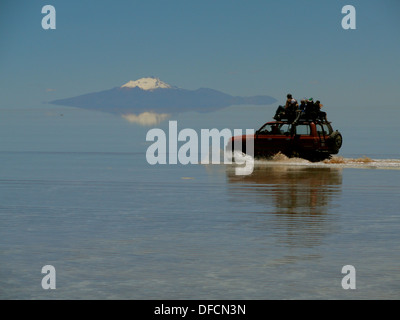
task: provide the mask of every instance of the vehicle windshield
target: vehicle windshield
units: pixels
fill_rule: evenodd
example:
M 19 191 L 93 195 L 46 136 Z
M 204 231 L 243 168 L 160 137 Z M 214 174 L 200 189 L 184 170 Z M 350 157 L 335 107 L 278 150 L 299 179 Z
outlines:
M 261 128 L 258 132 L 258 134 L 280 135 L 282 135 L 289 134 L 291 130 L 291 125 L 289 124 L 276 123 L 274 124 L 267 124 L 262 127 Z

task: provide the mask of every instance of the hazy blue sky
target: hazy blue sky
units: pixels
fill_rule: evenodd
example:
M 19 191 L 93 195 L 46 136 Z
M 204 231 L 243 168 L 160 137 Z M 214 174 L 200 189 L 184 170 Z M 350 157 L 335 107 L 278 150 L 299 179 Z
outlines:
M 400 1 L 396 0 L 331 0 L 327 1 L 307 0 L 246 0 L 172 0 L 120 1 L 1 0 L 0 8 L 0 107 L 6 108 L 40 106 L 42 102 L 111 88 L 145 76 L 155 76 L 170 84 L 189 89 L 208 87 L 234 95 L 249 95 L 266 94 L 282 100 L 288 91 L 297 97 L 312 96 L 320 99 L 327 105 L 392 105 L 397 103 L 399 88 L 400 58 Z M 345 30 L 341 28 L 342 7 L 348 3 L 356 7 L 356 30 Z M 56 8 L 56 30 L 45 30 L 41 28 L 42 8 L 47 3 Z

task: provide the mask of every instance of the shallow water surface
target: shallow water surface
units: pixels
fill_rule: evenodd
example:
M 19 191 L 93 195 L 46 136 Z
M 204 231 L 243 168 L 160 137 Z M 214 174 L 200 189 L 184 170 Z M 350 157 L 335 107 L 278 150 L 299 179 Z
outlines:
M 312 163 L 296 159 L 256 160 L 252 175 L 237 176 L 233 165 L 148 165 L 145 155 L 145 134 L 148 129 L 129 126 L 123 120 L 99 114 L 64 110 L 62 119 L 56 114 L 44 115 L 37 111 L 26 114 L 7 112 L 3 118 L 2 132 L 15 132 L 9 136 L 3 135 L 0 154 L 0 295 L 1 299 L 398 299 L 400 295 L 400 199 L 400 155 L 385 156 L 372 150 L 364 155 L 344 153 L 328 163 Z M 43 290 L 41 268 L 49 264 L 56 268 L 57 290 Z M 356 269 L 356 290 L 344 290 L 341 285 L 344 265 L 353 265 Z M 26 132 L 16 130 L 21 127 L 21 120 L 26 126 Z M 30 124 L 23 117 L 38 118 Z

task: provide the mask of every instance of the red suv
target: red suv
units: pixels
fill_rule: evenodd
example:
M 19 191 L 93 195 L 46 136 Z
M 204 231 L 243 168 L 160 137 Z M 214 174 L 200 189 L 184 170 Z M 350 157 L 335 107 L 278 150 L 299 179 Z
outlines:
M 278 121 L 268 122 L 261 127 L 253 136 L 247 137 L 254 140 L 254 157 L 268 157 L 280 152 L 290 157 L 296 156 L 313 161 L 320 161 L 331 157 L 332 154 L 337 154 L 342 145 L 342 135 L 337 130 L 333 131 L 330 122 L 315 120 L 308 120 L 304 121 L 300 121 L 295 124 L 288 121 Z M 232 137 L 227 146 L 228 150 L 246 152 L 246 139 L 246 135 L 240 136 Z M 242 140 L 241 146 L 232 142 L 238 140 Z

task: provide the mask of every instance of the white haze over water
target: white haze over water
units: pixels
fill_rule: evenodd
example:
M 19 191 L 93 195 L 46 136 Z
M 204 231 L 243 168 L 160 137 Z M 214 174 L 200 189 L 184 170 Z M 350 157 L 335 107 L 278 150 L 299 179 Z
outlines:
M 122 116 L 123 118 L 129 122 L 134 124 L 138 124 L 144 126 L 153 126 L 158 124 L 167 119 L 171 115 L 167 114 L 161 114 L 153 112 L 144 112 L 138 115 L 134 114 L 126 114 Z

